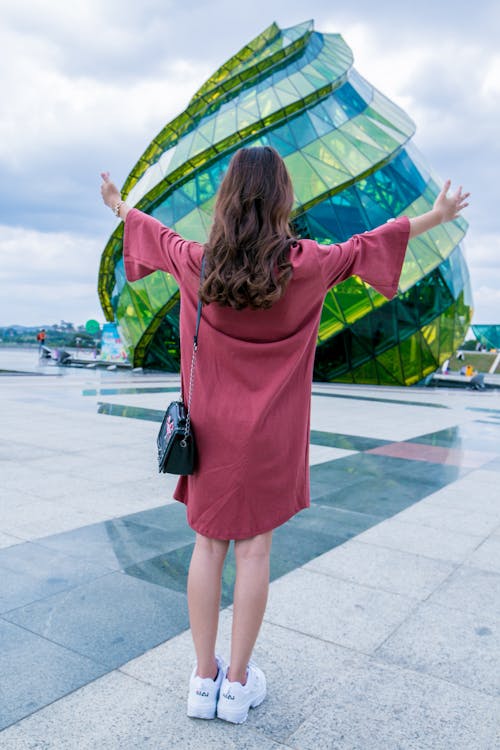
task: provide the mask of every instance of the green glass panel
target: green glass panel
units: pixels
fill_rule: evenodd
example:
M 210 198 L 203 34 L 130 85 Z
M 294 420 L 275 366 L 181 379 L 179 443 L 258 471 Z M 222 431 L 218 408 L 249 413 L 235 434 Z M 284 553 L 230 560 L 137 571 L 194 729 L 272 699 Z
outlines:
M 294 87 L 295 86 L 299 92 L 300 97 L 303 98 L 310 94 L 316 88 L 300 70 L 293 78 Z
M 308 66 L 307 68 L 303 69 L 303 73 L 306 78 L 311 86 L 315 89 L 319 89 L 325 86 L 326 84 L 331 82 L 330 79 L 326 79 L 316 70 L 312 66 Z
M 200 123 L 198 127 L 198 131 L 206 140 L 209 145 L 213 144 L 214 137 L 214 133 L 216 122 L 216 117 L 211 117 L 205 122 Z
M 394 137 L 394 135 L 386 132 L 381 125 L 374 120 L 366 116 L 365 127 L 367 134 L 376 141 L 380 149 L 387 154 L 391 153 L 396 150 L 399 145 L 405 140 L 403 139 Z
M 403 292 L 413 286 L 416 282 L 422 278 L 422 271 L 415 258 L 410 242 L 406 252 L 402 270 L 399 282 L 399 287 Z
M 152 309 L 155 310 L 162 308 L 173 296 L 177 296 L 178 290 L 178 285 L 174 278 L 169 274 L 161 272 L 157 272 L 148 277 L 147 290 Z
M 442 258 L 434 249 L 432 244 L 425 234 L 411 239 L 411 250 L 413 254 L 418 260 L 418 262 L 424 273 L 428 273 L 442 262 Z
M 445 311 L 441 317 L 440 324 L 440 348 L 439 357 L 440 361 L 444 361 L 444 359 L 451 357 L 454 351 L 454 304 Z
M 337 304 L 343 312 L 347 323 L 352 323 L 372 310 L 370 299 L 361 281 L 356 277 L 352 277 L 335 286 L 332 292 L 335 296 Z
M 248 127 L 255 122 L 255 117 L 242 108 L 240 106 L 237 110 L 237 129 L 241 131 Z
M 238 106 L 242 107 L 251 113 L 257 118 L 260 116 L 259 103 L 259 99 L 263 99 L 267 94 L 267 90 L 258 94 L 256 90 L 252 88 L 242 92 L 238 99 Z
M 456 243 L 451 241 L 450 232 L 446 231 L 443 225 L 440 225 L 427 232 L 427 241 L 432 243 L 442 258 L 446 258 L 455 247 Z M 458 239 L 460 239 L 460 233 L 458 233 Z
M 432 351 L 428 346 L 425 338 L 420 331 L 419 335 L 420 337 L 422 377 L 434 372 L 439 365 L 439 361 L 437 357 L 434 357 Z
M 366 315 L 360 319 L 350 328 L 352 340 L 356 346 L 373 359 L 374 353 L 374 343 L 372 321 L 373 315 Z M 361 361 L 359 358 L 355 360 L 353 355 L 353 364 L 356 364 L 356 361 Z
M 214 133 L 214 141 L 217 142 L 222 140 L 235 131 L 237 127 L 236 114 L 236 108 L 229 108 L 224 111 L 219 113 L 217 117 Z
M 345 137 L 352 143 L 353 147 L 363 154 L 371 164 L 375 164 L 382 160 L 385 156 L 385 152 L 361 140 L 351 136 L 350 134 L 345 134 Z M 344 128 L 342 128 L 342 132 L 344 133 Z
M 387 372 L 390 378 L 401 384 L 404 384 L 404 377 L 400 359 L 400 352 L 398 346 L 395 346 L 390 349 L 377 355 L 377 362 L 381 364 L 385 372 Z
M 356 141 L 364 143 L 373 148 L 378 152 L 380 151 L 377 141 L 369 134 L 369 127 L 367 127 L 366 120 L 362 114 L 357 117 L 345 123 L 342 127 L 342 132 L 344 133 Z
M 376 365 L 375 360 L 370 360 L 359 367 L 352 371 L 352 376 L 354 383 L 367 384 L 379 384 L 380 380 Z
M 417 333 L 400 343 L 400 353 L 405 385 L 412 385 L 422 379 L 421 357 L 420 352 L 420 340 L 419 333 Z
M 278 83 L 274 87 L 276 96 L 280 104 L 280 108 L 284 108 L 293 103 L 297 101 L 297 94 L 289 91 L 284 90 Z
M 371 165 L 369 160 L 360 153 L 357 149 L 353 148 L 351 143 L 345 138 L 339 130 L 323 136 L 321 140 L 324 144 L 338 159 L 351 174 L 356 174 L 367 169 Z
M 291 96 L 293 96 L 294 100 L 301 98 L 300 92 L 294 84 L 294 79 L 295 75 L 293 74 L 288 77 L 289 78 L 284 78 L 274 85 L 276 89 Z
M 266 96 L 261 98 L 260 104 L 261 118 L 264 118 L 270 114 L 274 111 L 280 109 L 280 102 L 272 88 L 271 88 L 266 91 Z
M 284 161 L 292 177 L 295 195 L 298 201 L 302 203 L 309 201 L 314 195 L 311 190 L 310 177 L 310 166 L 303 154 L 296 152 L 285 157 Z
M 325 312 L 325 317 L 321 319 L 318 335 L 318 344 L 329 339 L 341 331 L 345 328 L 345 324 L 337 318 L 329 316 Z
M 322 169 L 323 173 L 328 174 L 328 170 L 332 170 L 331 173 L 333 179 L 338 180 L 345 180 L 350 176 L 344 164 L 332 150 L 328 146 L 324 139 L 321 138 L 303 147 L 302 152 L 305 156 L 310 157 L 314 160 L 313 164 L 319 163 L 316 167 Z
M 331 380 L 335 382 L 351 384 L 354 382 L 353 376 L 352 372 L 346 372 L 345 374 L 332 376 L 332 377 L 328 379 Z
M 424 339 L 434 358 L 438 363 L 439 359 L 439 318 L 436 318 L 434 321 L 422 327 L 421 332 Z
M 195 241 L 201 242 L 205 242 L 207 238 L 207 233 L 205 223 L 199 210 L 191 212 L 176 223 L 175 231 L 185 238 Z

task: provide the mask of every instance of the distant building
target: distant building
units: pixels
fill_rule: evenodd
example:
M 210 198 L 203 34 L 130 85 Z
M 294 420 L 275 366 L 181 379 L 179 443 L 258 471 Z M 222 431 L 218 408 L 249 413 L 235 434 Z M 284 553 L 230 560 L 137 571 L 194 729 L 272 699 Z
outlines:
M 472 329 L 479 343 L 488 349 L 495 349 L 500 350 L 500 324 L 492 325 L 472 325 Z

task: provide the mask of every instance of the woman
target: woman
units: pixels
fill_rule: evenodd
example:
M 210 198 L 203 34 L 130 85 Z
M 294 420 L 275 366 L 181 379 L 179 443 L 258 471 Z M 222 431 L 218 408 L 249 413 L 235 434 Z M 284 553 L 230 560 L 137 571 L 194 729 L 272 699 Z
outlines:
M 132 282 L 156 270 L 172 273 L 181 289 L 181 379 L 184 387 L 188 381 L 192 342 L 199 294 L 204 304 L 191 412 L 200 460 L 194 475 L 180 478 L 173 497 L 187 505 L 187 519 L 196 534 L 187 587 L 190 622 L 197 660 L 189 683 L 188 716 L 203 718 L 218 717 L 238 724 L 246 720 L 249 708 L 261 704 L 266 694 L 265 675 L 250 659 L 266 608 L 272 531 L 310 503 L 308 459 L 310 396 L 316 340 L 325 293 L 333 286 L 355 273 L 389 299 L 395 296 L 408 239 L 456 216 L 467 204 L 461 188 L 448 198 L 450 182 L 446 182 L 431 211 L 412 219 L 402 217 L 342 243 L 323 246 L 312 240 L 296 240 L 290 232 L 289 221 L 294 191 L 283 160 L 272 147 L 240 148 L 234 155 L 218 192 L 212 229 L 206 246 L 184 239 L 152 217 L 127 206 L 107 173 L 102 173 L 102 200 L 125 221 L 123 253 L 126 276 Z M 230 541 L 234 539 L 236 564 L 231 650 L 229 666 L 215 652 L 221 589 L 221 572 Z M 200 288 L 201 255 L 206 254 L 205 276 Z

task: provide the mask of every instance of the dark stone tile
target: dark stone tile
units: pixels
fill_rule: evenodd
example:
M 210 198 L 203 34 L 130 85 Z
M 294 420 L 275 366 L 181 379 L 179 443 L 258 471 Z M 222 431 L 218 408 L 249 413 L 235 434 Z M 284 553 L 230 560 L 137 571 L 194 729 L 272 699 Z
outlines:
M 398 399 L 397 400 L 388 398 L 378 397 L 373 397 L 358 395 L 353 395 L 316 391 L 312 390 L 312 396 L 319 396 L 327 398 L 346 399 L 348 400 L 363 401 L 386 403 L 394 405 L 400 404 L 421 407 L 427 407 L 439 409 L 449 409 L 449 407 L 445 405 L 431 402 L 417 401 Z
M 1 677 L 0 730 L 108 672 L 108 667 L 65 648 L 25 629 L 0 618 L 0 673 Z
M 120 572 L 114 572 L 71 590 L 9 612 L 3 616 L 5 620 L 22 626 L 35 633 L 43 634 L 45 639 L 66 647 L 112 669 L 139 655 L 179 633 L 189 625 L 186 597 L 179 593 L 138 579 Z
M 391 441 L 382 440 L 359 436 L 311 430 L 310 437 L 310 443 L 317 445 L 339 448 L 349 450 L 364 451 L 386 444 Z
M 292 521 L 296 519 L 296 524 L 301 526 L 305 534 L 309 528 L 320 531 L 324 534 L 328 535 L 332 542 L 330 549 L 353 537 L 380 522 L 380 517 L 371 512 L 359 512 L 313 502 L 311 506 L 306 512 L 298 514 Z
M 361 514 L 367 514 L 377 518 L 377 522 L 390 517 L 449 483 L 445 477 L 434 481 L 425 482 L 421 479 L 388 476 L 377 479 L 371 478 L 355 484 L 334 489 L 315 499 L 315 504 L 349 510 Z
M 176 548 L 176 549 L 171 551 L 137 563 L 126 567 L 124 571 L 126 574 L 172 590 L 184 594 L 186 593 L 188 571 L 194 545 L 193 543 Z
M 101 414 L 131 418 L 161 423 L 165 412 L 161 410 L 157 410 L 148 408 L 107 402 L 98 402 L 97 407 L 97 412 Z
M 35 543 L 26 542 L 8 547 L 0 550 L 0 612 L 4 612 L 68 589 L 105 574 L 110 570 L 83 559 L 79 559 L 41 546 Z
M 390 477 L 403 477 L 409 482 L 424 479 L 429 476 L 437 478 L 445 483 L 453 481 L 467 471 L 455 466 L 392 457 L 369 453 L 359 453 L 347 457 L 324 463 L 311 467 L 311 483 L 318 495 L 328 486 L 333 490 L 352 487 L 357 483 L 368 479 L 381 480 Z
M 151 526 L 159 528 L 179 539 L 179 546 L 194 541 L 195 533 L 188 525 L 186 519 L 186 510 L 185 505 L 179 502 L 175 502 L 159 506 L 145 510 L 122 516 L 121 520 L 134 523 L 143 526 Z
M 446 447 L 469 450 L 500 452 L 500 425 L 489 422 L 476 421 L 466 423 L 438 431 L 429 433 L 410 440 L 407 442 L 422 443 Z
M 136 562 L 157 556 L 186 543 L 188 537 L 182 537 L 177 524 L 167 528 L 140 524 L 125 517 L 115 519 L 38 539 L 36 544 L 90 560 L 114 570 L 126 567 Z

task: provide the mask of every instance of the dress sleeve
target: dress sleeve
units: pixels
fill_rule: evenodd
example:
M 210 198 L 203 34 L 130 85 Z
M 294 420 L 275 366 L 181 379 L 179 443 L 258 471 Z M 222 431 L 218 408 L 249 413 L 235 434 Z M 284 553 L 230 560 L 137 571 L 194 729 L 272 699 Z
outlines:
M 409 238 L 410 222 L 408 216 L 402 216 L 372 230 L 353 236 L 345 242 L 331 245 L 317 245 L 318 256 L 325 288 L 325 292 L 335 285 L 353 275 L 357 275 L 388 299 L 392 299 L 396 294 Z
M 191 260 L 190 246 L 194 244 L 182 238 L 172 230 L 153 217 L 135 208 L 129 211 L 125 220 L 123 246 L 123 257 L 126 276 L 128 281 L 135 281 L 157 270 L 165 271 L 173 275 L 179 284 L 184 269 Z

